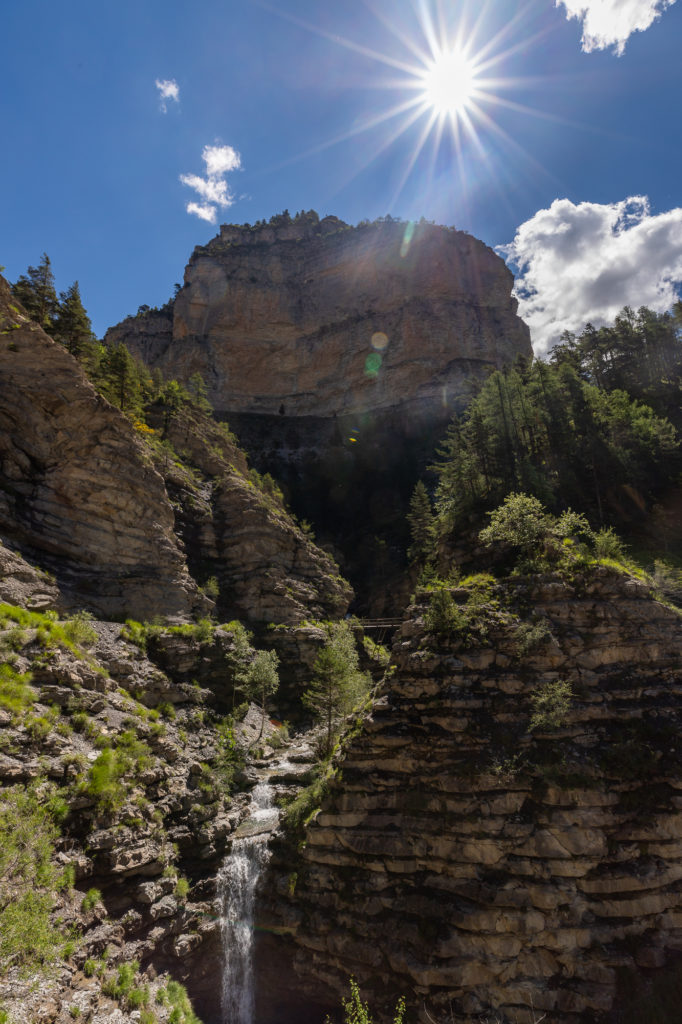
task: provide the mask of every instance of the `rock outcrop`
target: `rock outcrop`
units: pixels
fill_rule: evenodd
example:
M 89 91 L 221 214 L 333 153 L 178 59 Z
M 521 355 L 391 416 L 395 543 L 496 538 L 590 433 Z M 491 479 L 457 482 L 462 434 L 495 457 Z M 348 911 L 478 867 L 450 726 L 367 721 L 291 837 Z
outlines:
M 425 223 L 384 222 L 351 227 L 331 216 L 320 221 L 312 214 L 289 220 L 283 216 L 262 227 L 222 226 L 219 236 L 193 253 L 185 273 L 184 285 L 173 303 L 172 328 L 166 310 L 128 319 L 107 333 L 106 344 L 124 343 L 148 365 L 184 381 L 199 372 L 207 382 L 209 399 L 218 412 L 329 418 L 393 409 L 407 405 L 451 410 L 462 399 L 471 376 L 531 354 L 528 328 L 516 315 L 512 275 L 494 251 L 466 233 Z
M 13 299 L 4 279 L 0 283 L 0 532 L 55 571 L 62 592 L 73 604 L 86 606 L 105 616 L 132 615 L 141 619 L 160 614 L 183 617 L 208 605 L 197 591 L 173 531 L 174 517 L 161 477 L 154 469 L 129 420 L 96 393 L 74 358 L 27 317 Z
M 488 625 L 474 638 L 464 630 L 450 640 L 429 634 L 424 621 L 430 595 L 422 594 L 392 649 L 395 667 L 360 735 L 351 742 L 320 813 L 309 826 L 288 914 L 282 910 L 286 894 L 261 922 L 291 932 L 280 951 L 294 942 L 300 981 L 312 991 L 347 990 L 347 977 L 355 975 L 365 996 L 389 1010 L 402 992 L 412 1014 L 425 1021 L 531 1020 L 531 1006 L 553 1023 L 592 1020 L 611 1008 L 621 974 L 660 966 L 682 946 L 682 680 L 679 657 L 682 627 L 679 613 L 651 599 L 647 585 L 602 567 L 572 578 L 512 579 L 490 593 Z M 570 683 L 572 698 L 562 703 L 560 683 Z M 459 589 L 453 595 L 460 604 L 470 595 Z
M 453 412 L 465 405 L 473 383 L 492 369 L 532 355 L 527 327 L 517 316 L 510 271 L 491 249 L 464 232 L 424 223 L 408 224 L 389 220 L 352 227 L 331 216 L 320 220 L 312 213 L 275 217 L 268 225 L 222 227 L 219 236 L 193 252 L 185 273 L 185 283 L 169 307 L 129 318 L 107 332 L 106 344 L 123 343 L 149 366 L 186 382 L 196 373 L 203 376 L 212 405 L 231 425 L 258 471 L 271 473 L 281 483 L 294 513 L 311 522 L 324 544 L 334 544 L 344 574 L 361 596 L 357 611 L 374 616 L 402 612 L 407 595 L 404 586 L 405 516 L 413 486 L 431 462 Z

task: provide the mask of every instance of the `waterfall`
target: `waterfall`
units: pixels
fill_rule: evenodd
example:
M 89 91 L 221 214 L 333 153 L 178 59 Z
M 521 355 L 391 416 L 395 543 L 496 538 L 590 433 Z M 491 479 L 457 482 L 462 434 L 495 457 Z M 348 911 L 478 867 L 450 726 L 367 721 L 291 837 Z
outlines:
M 273 791 L 266 781 L 255 786 L 251 799 L 248 820 L 239 828 L 230 853 L 223 864 L 218 881 L 222 913 L 221 921 L 224 957 L 222 992 L 223 1024 L 253 1024 L 254 1000 L 252 968 L 253 922 L 256 889 L 260 874 L 269 857 L 268 841 L 270 833 L 277 823 L 279 813 L 272 803 Z

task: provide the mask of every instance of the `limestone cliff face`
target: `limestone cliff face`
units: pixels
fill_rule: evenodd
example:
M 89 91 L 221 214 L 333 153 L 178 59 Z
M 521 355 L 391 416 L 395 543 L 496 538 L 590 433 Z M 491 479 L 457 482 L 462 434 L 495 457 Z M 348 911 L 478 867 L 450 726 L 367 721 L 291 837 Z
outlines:
M 677 613 L 652 600 L 645 585 L 599 568 L 590 576 L 512 582 L 495 592 L 501 608 L 534 611 L 544 619 L 544 639 L 530 648 L 516 618 L 501 611 L 490 620 L 487 640 L 471 645 L 427 637 L 423 620 L 428 594 L 412 610 L 392 651 L 397 672 L 384 686 L 370 720 L 348 749 L 337 781 L 309 829 L 288 918 L 280 905 L 273 919 L 292 932 L 300 976 L 318 988 L 346 989 L 348 975 L 356 976 L 366 997 L 392 1006 L 400 992 L 419 1019 L 471 1022 L 486 1019 L 530 1020 L 530 1005 L 554 1023 L 589 1020 L 612 1007 L 619 969 L 661 966 L 670 952 L 682 949 L 682 748 L 679 743 L 682 691 L 679 657 L 682 623 Z M 530 725 L 536 696 L 558 680 L 570 682 L 574 697 L 552 731 L 544 721 Z
M 0 281 L 0 532 L 54 567 L 71 601 L 110 616 L 127 615 L 148 619 L 157 614 L 185 616 L 206 606 L 187 571 L 185 561 L 173 531 L 174 517 L 161 477 L 149 463 L 129 421 L 96 393 L 71 355 L 27 318 L 12 298 L 4 279 Z
M 304 217 L 283 224 L 251 228 L 227 226 L 208 245 L 195 249 L 185 273 L 185 284 L 174 302 L 171 329 L 165 312 L 129 319 L 107 332 L 106 343 L 122 341 L 149 365 L 184 380 L 199 371 L 208 383 L 210 400 L 218 412 L 325 417 L 353 415 L 411 404 L 451 409 L 464 394 L 467 381 L 485 367 L 495 367 L 531 353 L 528 329 L 516 315 L 516 302 L 511 297 L 512 275 L 491 249 L 465 233 L 428 224 L 381 223 L 352 228 L 332 216 L 320 221 Z

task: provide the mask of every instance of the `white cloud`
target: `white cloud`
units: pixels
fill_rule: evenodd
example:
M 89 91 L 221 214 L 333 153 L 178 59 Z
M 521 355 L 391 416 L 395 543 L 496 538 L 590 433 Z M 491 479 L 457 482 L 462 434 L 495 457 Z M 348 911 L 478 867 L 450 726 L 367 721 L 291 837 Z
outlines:
M 179 87 L 177 83 L 174 79 L 168 80 L 162 80 L 156 79 L 155 83 L 160 95 L 161 105 L 161 109 L 165 114 L 167 111 L 167 105 L 166 101 L 169 100 L 179 103 Z
M 241 159 L 239 154 L 232 146 L 205 146 L 202 155 L 202 159 L 206 162 L 207 175 L 210 177 L 220 176 L 231 171 L 239 168 L 241 164 Z
M 215 223 L 217 218 L 216 215 L 216 207 L 206 204 L 201 204 L 194 202 L 189 202 L 186 206 L 186 211 L 199 217 L 202 219 L 211 223 Z
M 632 33 L 648 29 L 657 17 L 676 1 L 674 0 L 555 0 L 555 6 L 564 5 L 568 18 L 575 18 L 582 21 L 582 48 L 586 52 L 613 46 L 618 56 L 624 52 L 626 42 Z
M 516 293 L 519 300 L 519 313 L 529 325 L 536 354 L 543 354 L 557 342 L 564 330 L 578 331 L 589 321 L 596 326 L 611 321 L 625 304 L 635 308 L 645 305 L 660 312 L 670 308 L 677 298 L 677 289 L 682 281 L 682 207 L 655 215 L 651 215 L 648 198 L 636 196 L 611 204 L 573 203 L 567 199 L 556 199 L 548 209 L 541 210 L 518 228 L 513 242 L 496 248 L 508 261 L 517 266 Z
M 189 202 L 186 207 L 186 211 L 212 223 L 216 222 L 218 207 L 227 208 L 233 204 L 234 196 L 224 177 L 227 173 L 241 168 L 241 156 L 232 146 L 205 146 L 202 152 L 202 158 L 206 166 L 206 178 L 193 174 L 180 174 L 181 183 L 193 189 L 203 201 L 202 203 Z

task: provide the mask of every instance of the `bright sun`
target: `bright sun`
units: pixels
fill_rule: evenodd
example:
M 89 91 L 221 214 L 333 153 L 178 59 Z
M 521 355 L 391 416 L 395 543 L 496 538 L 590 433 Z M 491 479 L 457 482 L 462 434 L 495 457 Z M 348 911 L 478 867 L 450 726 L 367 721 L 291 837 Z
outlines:
M 476 76 L 473 64 L 458 48 L 440 54 L 429 63 L 420 77 L 423 89 L 422 96 L 423 103 L 436 114 L 442 117 L 448 115 L 452 116 L 460 114 L 471 104 L 476 88 Z

